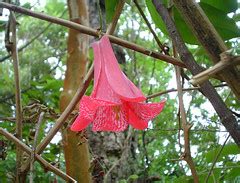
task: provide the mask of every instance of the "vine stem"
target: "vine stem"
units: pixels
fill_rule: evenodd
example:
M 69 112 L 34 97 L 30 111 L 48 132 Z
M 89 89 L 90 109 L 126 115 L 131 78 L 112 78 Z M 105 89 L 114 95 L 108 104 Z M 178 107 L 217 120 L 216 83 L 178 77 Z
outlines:
M 173 92 L 177 92 L 177 89 L 173 89 L 175 88 L 171 89 L 155 93 L 147 96 L 146 98 L 149 99 L 154 98 L 160 96 L 164 94 L 167 94 Z M 182 91 L 189 91 L 198 90 L 201 88 L 199 87 L 191 87 L 189 88 L 183 88 Z M 216 88 L 228 86 L 225 82 L 224 84 L 220 84 L 213 87 Z
M 0 7 L 6 8 L 13 11 L 27 15 L 43 20 L 57 24 L 79 31 L 84 34 L 85 34 L 97 37 L 102 36 L 106 33 L 99 32 L 99 30 L 92 29 L 92 28 L 75 23 L 70 21 L 40 13 L 34 12 L 25 8 L 13 5 L 8 3 L 0 2 Z M 180 66 L 185 68 L 185 64 L 182 61 L 172 57 L 153 51 L 147 49 L 139 45 L 130 42 L 111 35 L 108 35 L 109 38 L 111 42 L 141 53 L 157 59 L 160 60 L 164 61 L 171 64 Z
M 191 156 L 190 144 L 190 140 L 189 136 L 192 125 L 187 122 L 187 118 L 185 108 L 184 110 L 183 95 L 183 90 L 182 90 L 180 69 L 179 67 L 175 67 L 176 73 L 177 88 L 178 92 L 179 106 L 181 119 L 182 123 L 182 127 L 184 134 L 184 152 L 181 157 L 181 159 L 185 160 L 187 163 L 190 169 L 195 183 L 198 183 L 199 181 L 199 180 L 195 166 L 193 160 Z
M 164 48 L 164 46 L 159 39 L 157 35 L 153 29 L 150 23 L 144 13 L 138 2 L 138 0 L 133 0 L 133 1 L 135 4 L 138 10 L 145 22 L 153 36 L 158 45 L 162 52 L 163 52 L 167 55 L 169 55 L 169 54 Z
M 16 137 L 20 140 L 22 140 L 22 113 L 21 94 L 20 80 L 19 63 L 18 53 L 17 44 L 17 40 L 16 29 L 17 23 L 16 18 L 14 14 L 14 12 L 10 12 L 9 20 L 9 40 L 5 40 L 7 41 L 7 47 L 8 47 L 12 57 L 14 70 L 15 90 L 16 113 Z M 17 146 L 16 151 L 16 165 L 17 169 L 16 178 L 16 183 L 21 182 L 22 178 L 20 169 L 21 165 L 22 153 L 21 149 Z M 13 34 L 10 35 L 10 32 L 11 33 Z
M 99 30 L 102 31 L 103 27 L 103 19 L 102 12 L 100 4 L 100 0 L 97 0 L 97 6 L 99 17 L 99 26 L 100 24 Z

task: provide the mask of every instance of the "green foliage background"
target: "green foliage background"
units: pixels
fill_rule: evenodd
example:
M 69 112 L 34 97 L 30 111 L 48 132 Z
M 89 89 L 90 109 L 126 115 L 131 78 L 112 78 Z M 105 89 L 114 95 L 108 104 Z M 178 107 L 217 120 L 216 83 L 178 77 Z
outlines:
M 49 26 L 32 44 L 19 53 L 23 107 L 35 102 L 52 111 L 57 115 L 59 111 L 59 97 L 62 90 L 66 59 L 66 51 L 67 29 L 61 26 L 55 25 L 23 15 L 17 14 L 19 24 L 18 29 L 19 48 L 24 45 L 45 28 Z M 168 93 L 150 100 L 157 102 L 166 97 L 167 101 L 164 111 L 154 120 L 146 131 L 135 131 L 138 138 L 138 146 L 136 150 L 137 159 L 136 164 L 138 171 L 131 177 L 127 177 L 121 182 L 128 182 L 144 175 L 161 177 L 161 182 L 193 182 L 187 164 L 178 160 L 183 149 L 183 134 L 178 132 L 179 125 L 178 112 L 178 103 L 176 93 Z M 227 135 L 216 114 L 208 101 L 197 91 L 191 91 L 184 94 L 185 107 L 187 111 L 188 121 L 194 125 L 190 136 L 192 155 L 202 183 L 206 177 L 213 161 Z M 126 60 L 121 66 L 129 78 L 147 95 L 173 88 L 176 89 L 174 67 L 165 63 L 124 48 Z M 240 31 L 236 23 L 240 21 L 239 3 L 235 0 L 201 0 L 200 5 L 228 46 L 236 49 L 239 55 L 239 41 Z M 152 50 L 160 51 L 151 34 L 132 1 L 127 2 L 119 21 L 116 35 L 121 38 L 140 45 Z M 15 112 L 13 68 L 11 58 L 0 62 L 0 126 L 14 134 L 15 124 L 6 118 L 15 116 Z M 215 167 L 209 182 L 233 182 L 240 174 L 240 159 L 239 148 L 230 140 L 225 147 Z M 194 37 L 175 8 L 174 9 L 174 18 L 181 34 L 198 62 L 205 67 L 210 67 L 212 63 Z M 150 0 L 139 1 L 141 6 L 162 42 L 168 44 L 172 53 L 171 42 L 161 19 L 156 12 Z M 45 6 L 28 3 L 20 5 L 39 11 L 43 11 L 47 14 L 68 19 L 66 2 L 59 0 L 47 0 Z M 9 182 L 14 179 L 15 163 L 15 145 L 7 141 L 7 160 L 0 160 L 0 182 Z M 61 141 L 48 146 L 43 156 L 47 161 L 57 163 L 61 169 L 65 170 Z M 217 89 L 230 109 L 238 113 L 240 105 L 228 87 Z M 45 172 L 37 162 L 35 166 L 36 173 L 35 182 L 50 182 L 56 176 L 49 172 Z M 24 141 L 27 145 L 32 146 L 31 133 L 37 121 L 29 121 L 24 124 Z M 55 121 L 54 116 L 49 116 L 41 127 L 39 140 L 43 138 Z M 117 0 L 113 1 L 106 1 L 106 11 L 107 23 L 111 22 Z M 0 38 L 4 40 L 5 21 L 0 21 Z M 0 45 L 0 57 L 7 55 L 3 41 Z M 187 80 L 184 85 L 185 88 L 191 87 Z M 26 111 L 26 116 L 37 111 Z M 219 84 L 219 81 L 211 80 L 215 84 Z M 58 178 L 59 182 L 63 181 Z M 0 139 L 4 139 L 1 135 Z

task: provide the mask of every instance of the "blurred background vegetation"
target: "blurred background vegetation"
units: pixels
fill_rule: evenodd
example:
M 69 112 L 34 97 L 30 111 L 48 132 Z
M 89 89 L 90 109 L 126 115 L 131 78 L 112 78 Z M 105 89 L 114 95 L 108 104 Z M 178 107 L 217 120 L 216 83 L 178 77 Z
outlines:
M 46 115 L 40 131 L 39 140 L 43 139 L 59 115 L 59 99 L 63 86 L 64 74 L 66 70 L 68 28 L 63 27 L 16 13 L 18 24 L 17 32 L 18 38 L 18 49 L 31 42 L 30 44 L 19 52 L 23 111 L 24 118 L 23 135 L 23 142 L 30 146 L 33 142 L 35 124 L 41 111 L 45 111 Z M 178 160 L 183 151 L 183 134 L 179 127 L 179 108 L 176 92 L 171 92 L 149 100 L 151 102 L 157 102 L 166 97 L 167 102 L 163 112 L 157 118 L 150 122 L 148 129 L 143 131 L 133 131 L 133 143 L 129 143 L 129 149 L 133 148 L 131 165 L 134 171 L 129 175 L 122 175 L 114 179 L 117 182 L 130 182 L 134 180 L 144 180 L 155 177 L 158 182 L 192 182 L 191 172 L 185 162 Z M 190 136 L 192 154 L 200 179 L 203 183 L 217 154 L 228 135 L 211 105 L 200 92 L 193 90 L 184 92 L 184 101 L 188 121 L 193 124 Z M 122 69 L 131 80 L 143 91 L 146 96 L 158 92 L 176 88 L 174 67 L 171 65 L 133 51 L 123 48 L 124 59 L 120 61 Z M 240 3 L 236 0 L 201 0 L 199 3 L 229 48 L 233 48 L 235 54 L 240 54 L 240 32 L 239 28 L 240 22 Z M 14 73 L 11 58 L 5 58 L 8 54 L 5 48 L 4 41 L 5 26 L 7 21 L 8 10 L 4 10 L 3 15 L 0 20 L 0 126 L 13 134 L 15 130 L 14 118 L 15 114 L 14 81 Z M 160 51 L 152 35 L 133 2 L 127 1 L 119 20 L 115 36 L 143 46 L 151 50 Z M 225 146 L 215 166 L 209 182 L 233 182 L 240 178 L 240 151 L 230 138 Z M 182 36 L 198 63 L 206 68 L 211 67 L 212 63 L 203 49 L 198 43 L 176 9 L 174 9 L 174 18 Z M 62 0 L 47 0 L 45 1 L 20 1 L 20 6 L 36 11 L 40 11 L 53 16 L 69 19 L 66 1 Z M 151 0 L 141 1 L 139 3 L 160 40 L 167 44 L 172 54 L 172 44 L 160 19 L 153 8 Z M 15 159 L 16 147 L 12 142 L 7 141 L 6 157 L 0 160 L 0 182 L 14 182 L 15 174 Z M 61 135 L 59 132 L 50 145 L 49 144 L 43 154 L 44 158 L 61 169 L 65 171 L 65 162 L 62 147 Z M 235 112 L 239 123 L 240 104 L 228 87 L 218 87 L 217 91 L 230 109 Z M 35 182 L 64 182 L 52 173 L 45 171 L 39 164 L 35 162 Z M 109 23 L 113 13 L 112 8 L 116 0 L 106 2 L 105 7 L 107 23 Z M 211 82 L 215 85 L 219 85 L 220 81 L 212 79 Z M 193 87 L 186 81 L 183 88 Z M 90 50 L 89 61 L 94 59 Z M 91 85 L 86 93 L 91 94 Z M 103 171 L 108 171 L 109 167 L 105 166 Z M 106 156 L 104 161 L 111 161 Z M 0 140 L 5 140 L 1 135 Z M 190 77 L 190 73 L 185 73 Z M 123 132 L 125 137 L 127 132 Z

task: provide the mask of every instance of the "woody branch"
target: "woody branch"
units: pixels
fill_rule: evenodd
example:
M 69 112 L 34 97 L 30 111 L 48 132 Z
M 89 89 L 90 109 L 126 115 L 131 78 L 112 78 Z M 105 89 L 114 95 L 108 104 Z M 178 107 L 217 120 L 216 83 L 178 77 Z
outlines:
M 203 71 L 203 70 L 196 62 L 192 54 L 191 53 L 188 49 L 181 37 L 173 21 L 169 14 L 168 10 L 163 5 L 162 1 L 158 0 L 153 0 L 153 3 L 159 15 L 161 16 L 174 43 L 181 59 L 182 60 L 183 60 L 186 65 L 188 70 L 194 75 L 195 75 Z M 210 82 L 207 81 L 200 85 L 200 90 L 203 94 L 206 98 L 207 97 L 213 106 L 216 112 L 220 118 L 222 123 L 229 132 L 231 136 L 234 140 L 236 144 L 240 146 L 240 131 L 238 128 L 238 124 L 235 117 L 234 117 L 232 113 L 227 107 Z
M 99 32 L 99 30 L 96 30 L 70 21 L 40 13 L 34 12 L 30 10 L 20 7 L 7 3 L 0 2 L 0 7 L 6 8 L 13 11 L 24 14 L 43 20 L 57 24 L 73 29 L 80 31 L 81 33 L 97 37 L 104 35 L 106 33 Z M 172 57 L 153 51 L 147 49 L 141 46 L 127 41 L 111 35 L 108 36 L 111 42 L 141 53 L 146 55 L 166 62 L 171 64 L 180 66 L 181 67 L 185 67 L 185 64 L 181 61 Z

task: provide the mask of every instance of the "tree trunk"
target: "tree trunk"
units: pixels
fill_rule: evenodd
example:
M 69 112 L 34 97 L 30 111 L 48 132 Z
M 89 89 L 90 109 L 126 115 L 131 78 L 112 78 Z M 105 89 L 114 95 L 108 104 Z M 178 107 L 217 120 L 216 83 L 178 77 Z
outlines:
M 89 44 L 89 39 L 87 35 L 82 34 L 75 30 L 70 29 L 69 32 L 68 43 L 67 41 L 68 48 L 67 69 L 65 75 L 64 85 L 64 89 L 60 101 L 60 107 L 61 113 L 66 108 L 75 93 L 77 89 L 82 83 L 84 77 L 86 73 L 87 60 Z M 80 139 L 76 132 L 72 132 L 68 127 L 62 131 L 64 152 L 66 165 L 66 172 L 76 180 L 80 183 L 86 183 L 91 182 L 91 177 L 89 171 L 89 153 L 87 141 L 79 145 Z M 88 6 L 86 0 L 79 1 L 75 0 L 68 0 L 68 5 L 70 20 L 80 24 L 88 26 L 89 22 L 88 13 Z

